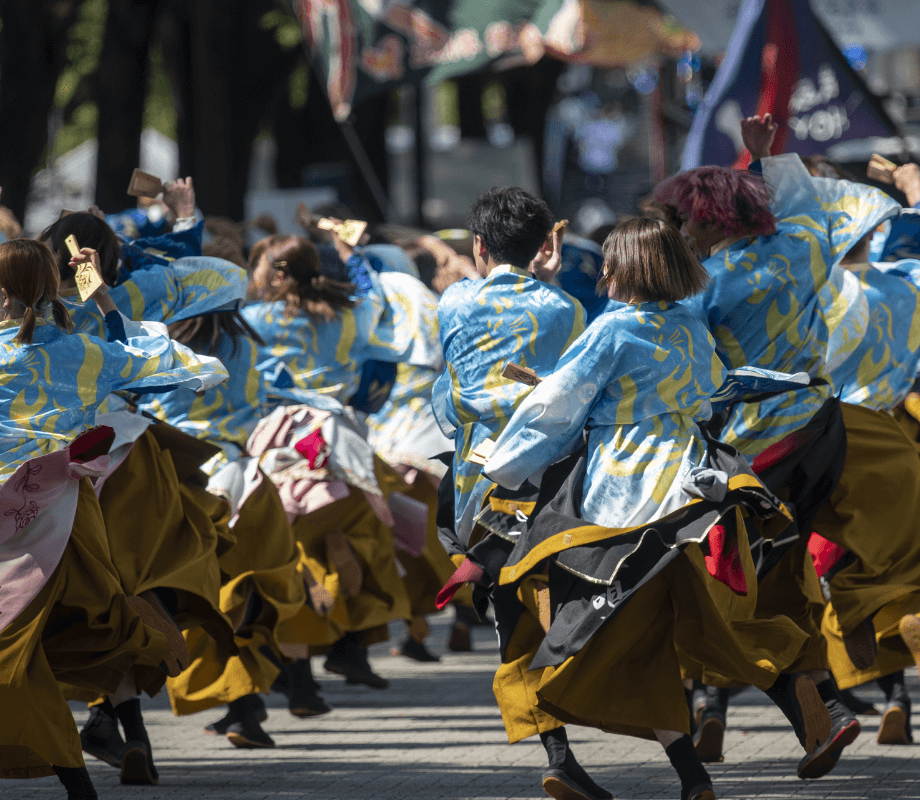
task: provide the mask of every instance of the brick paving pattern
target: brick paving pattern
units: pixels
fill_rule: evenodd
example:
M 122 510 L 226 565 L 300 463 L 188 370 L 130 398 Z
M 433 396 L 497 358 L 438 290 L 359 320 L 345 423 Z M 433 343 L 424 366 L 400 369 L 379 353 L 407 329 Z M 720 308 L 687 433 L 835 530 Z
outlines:
M 389 655 L 390 642 L 371 649 L 372 667 L 392 682 L 385 692 L 346 685 L 342 678 L 324 675 L 320 658 L 312 661 L 325 698 L 336 708 L 331 714 L 312 720 L 298 720 L 288 713 L 283 695 L 273 694 L 267 699 L 270 715 L 263 727 L 277 742 L 275 750 L 237 751 L 224 738 L 202 735 L 202 727 L 222 714 L 217 710 L 183 718 L 173 717 L 165 695 L 142 701 L 161 781 L 159 787 L 121 787 L 116 770 L 89 757 L 88 767 L 101 797 L 107 800 L 266 800 L 270 798 L 314 798 L 318 800 L 490 800 L 544 797 L 538 781 L 546 759 L 537 739 L 509 746 L 490 688 L 498 652 L 491 629 L 476 628 L 474 654 L 445 653 L 451 613 L 433 619 L 431 649 L 443 656 L 441 664 L 423 665 Z M 920 798 L 920 746 L 882 747 L 874 743 L 878 718 L 861 717 L 863 732 L 831 775 L 814 783 L 797 780 L 794 770 L 802 751 L 780 712 L 760 693 L 750 689 L 734 699 L 729 712 L 724 763 L 709 766 L 719 798 L 771 800 L 793 797 L 805 800 L 876 798 Z M 568 733 L 577 757 L 597 781 L 617 797 L 638 800 L 679 797 L 679 786 L 659 744 L 572 727 Z M 4 800 L 63 798 L 65 793 L 54 777 L 31 781 L 0 781 L 0 797 Z M 883 697 L 877 689 L 862 688 L 858 693 L 879 706 Z M 78 726 L 86 719 L 86 707 L 72 705 Z M 910 675 L 909 687 L 917 698 L 918 680 Z

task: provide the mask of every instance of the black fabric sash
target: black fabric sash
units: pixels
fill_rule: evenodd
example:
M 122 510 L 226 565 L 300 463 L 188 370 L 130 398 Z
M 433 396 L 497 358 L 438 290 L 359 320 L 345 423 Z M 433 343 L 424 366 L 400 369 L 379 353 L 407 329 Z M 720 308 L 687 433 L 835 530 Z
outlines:
M 690 504 L 665 518 L 627 532 L 607 528 L 611 536 L 605 537 L 601 526 L 591 526 L 591 542 L 578 544 L 579 533 L 587 524 L 578 516 L 587 461 L 586 447 L 546 469 L 540 488 L 530 487 L 512 492 L 496 486 L 487 500 L 478 522 L 491 533 L 480 545 L 494 548 L 499 541 L 512 548 L 502 567 L 514 567 L 548 539 L 568 531 L 574 532 L 571 546 L 561 545 L 534 567 L 522 570 L 494 593 L 496 598 L 514 588 L 528 574 L 548 572 L 553 622 L 531 665 L 532 669 L 559 664 L 579 651 L 609 618 L 614 617 L 642 585 L 666 568 L 690 542 L 699 542 L 705 554 L 709 556 L 708 535 L 715 524 L 724 526 L 727 542 L 738 542 L 734 509 L 742 505 L 763 521 L 780 515 L 780 502 L 761 486 L 731 487 L 732 478 L 752 473 L 744 458 L 726 444 L 708 439 L 707 466 L 727 472 L 731 488 L 721 502 L 704 500 Z M 528 515 L 521 512 L 519 506 L 530 503 L 537 504 Z M 495 561 L 486 571 L 495 580 Z M 469 557 L 477 555 L 473 547 Z
M 790 528 L 786 534 L 771 541 L 766 540 L 749 528 L 751 549 L 758 576 L 762 580 L 796 542 L 799 536 L 810 537 L 812 530 L 811 525 L 820 508 L 827 502 L 838 483 L 843 471 L 847 445 L 846 433 L 839 398 L 829 398 L 812 418 L 795 435 L 808 437 L 798 448 L 773 465 L 759 470 L 755 459 L 754 469 L 758 476 L 771 491 L 781 495 L 795 518 L 795 526 Z

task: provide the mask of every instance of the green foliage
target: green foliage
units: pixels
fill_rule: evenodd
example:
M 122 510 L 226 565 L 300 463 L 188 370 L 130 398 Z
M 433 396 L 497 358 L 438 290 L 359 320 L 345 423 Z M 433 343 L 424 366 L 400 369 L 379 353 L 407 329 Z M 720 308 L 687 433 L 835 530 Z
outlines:
M 454 81 L 446 81 L 434 87 L 433 96 L 435 119 L 436 124 L 445 125 L 459 126 L 460 122 L 458 87 Z
M 62 112 L 63 124 L 54 141 L 54 156 L 59 157 L 97 135 L 98 109 L 93 96 L 93 81 L 99 63 L 108 10 L 107 0 L 84 0 L 78 17 L 70 32 L 67 48 L 67 64 L 62 72 L 56 88 L 54 106 Z M 169 78 L 165 69 L 161 49 L 155 45 L 150 52 L 150 71 L 144 113 L 144 128 L 151 127 L 172 138 L 177 137 L 177 122 L 174 98 Z
M 150 72 L 144 111 L 143 128 L 152 128 L 173 139 L 177 139 L 177 117 L 175 105 L 175 98 L 171 82 L 165 68 L 161 48 L 155 45 L 150 51 Z
M 506 93 L 503 85 L 498 80 L 493 80 L 486 84 L 482 94 L 483 112 L 486 120 L 492 123 L 498 122 L 506 116 L 507 104 Z
M 54 155 L 59 156 L 95 136 L 98 116 L 98 111 L 92 99 L 91 80 L 97 69 L 108 7 L 106 0 L 86 0 L 82 4 L 78 17 L 73 26 L 67 47 L 67 66 L 63 69 L 56 88 L 54 108 L 62 110 L 64 123 L 54 142 Z
M 275 39 L 281 48 L 285 50 L 291 50 L 304 44 L 298 22 L 287 5 L 277 2 L 279 7 L 265 13 L 260 20 L 260 27 L 264 30 L 274 32 Z
M 297 109 L 302 108 L 306 105 L 308 92 L 309 80 L 309 68 L 304 57 L 302 62 L 292 72 L 289 79 L 289 103 L 291 108 Z

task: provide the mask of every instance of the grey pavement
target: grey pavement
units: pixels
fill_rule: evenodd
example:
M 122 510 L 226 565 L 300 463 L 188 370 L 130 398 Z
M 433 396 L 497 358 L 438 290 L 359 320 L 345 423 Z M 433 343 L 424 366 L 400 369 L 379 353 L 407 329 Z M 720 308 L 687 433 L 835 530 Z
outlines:
M 298 720 L 288 713 L 283 696 L 273 694 L 267 699 L 270 715 L 264 727 L 278 744 L 274 750 L 250 751 L 236 750 L 222 737 L 203 736 L 202 726 L 222 715 L 218 710 L 183 718 L 172 716 L 165 694 L 143 703 L 161 780 L 158 787 L 121 787 L 116 770 L 89 757 L 88 767 L 102 799 L 191 800 L 294 798 L 325 800 L 415 800 L 543 798 L 538 779 L 546 761 L 537 739 L 509 746 L 490 687 L 498 658 L 493 632 L 487 628 L 474 629 L 475 653 L 456 654 L 444 651 L 452 614 L 448 611 L 432 620 L 431 648 L 443 656 L 440 664 L 422 665 L 389 654 L 390 644 L 377 645 L 371 650 L 373 668 L 392 681 L 390 689 L 382 691 L 346 685 L 343 679 L 323 674 L 321 659 L 314 659 L 314 671 L 334 712 L 318 719 Z M 779 711 L 760 693 L 750 689 L 732 701 L 723 763 L 709 766 L 719 798 L 800 798 L 804 800 L 866 798 L 920 798 L 920 746 L 883 747 L 874 743 L 878 717 L 862 717 L 863 732 L 831 775 L 814 783 L 797 780 L 794 769 L 802 751 Z M 659 744 L 570 726 L 569 737 L 579 761 L 618 798 L 679 798 L 679 786 Z M 0 781 L 0 798 L 64 798 L 64 791 L 53 777 L 34 781 Z M 866 687 L 859 694 L 880 705 L 880 691 Z M 72 705 L 78 726 L 86 719 L 85 706 Z M 912 696 L 919 697 L 920 683 L 910 676 Z

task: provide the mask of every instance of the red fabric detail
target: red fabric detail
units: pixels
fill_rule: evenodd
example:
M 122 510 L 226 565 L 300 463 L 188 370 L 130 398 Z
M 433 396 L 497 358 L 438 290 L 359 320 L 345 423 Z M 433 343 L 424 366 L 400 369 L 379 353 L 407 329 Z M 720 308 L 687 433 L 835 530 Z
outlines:
M 744 573 L 737 541 L 737 537 L 733 537 L 731 543 L 727 542 L 727 531 L 723 525 L 714 525 L 708 535 L 710 555 L 705 556 L 706 567 L 710 575 L 727 586 L 735 593 L 743 596 L 747 596 L 747 585 Z
M 758 105 L 754 113 L 762 118 L 767 114 L 772 114 L 774 121 L 779 124 L 771 150 L 772 155 L 783 153 L 789 130 L 788 123 L 788 109 L 794 87 L 799 78 L 800 69 L 798 31 L 796 27 L 793 7 L 790 0 L 768 0 L 766 37 L 761 56 L 761 84 Z M 743 148 L 733 165 L 737 169 L 746 169 L 750 163 L 750 153 Z
M 826 539 L 817 533 L 812 532 L 808 545 L 808 549 L 812 557 L 816 571 L 819 577 L 823 577 L 847 552 L 845 548 Z
M 443 610 L 464 583 L 477 581 L 483 576 L 484 572 L 482 568 L 476 565 L 467 558 L 464 561 L 438 593 L 436 599 L 436 606 L 438 610 Z
M 73 440 L 69 447 L 70 461 L 81 463 L 108 452 L 108 448 L 114 440 L 115 436 L 114 428 L 108 426 L 98 426 L 88 430 Z M 108 439 L 108 445 L 104 449 L 99 448 L 98 452 L 92 452 L 89 458 L 83 458 L 84 454 L 88 454 Z
M 812 438 L 812 434 L 800 431 L 791 433 L 775 444 L 770 446 L 754 459 L 752 466 L 753 471 L 757 474 L 781 461 L 790 455 L 806 442 Z
M 305 437 L 294 443 L 294 447 L 308 462 L 310 469 L 316 469 L 322 467 L 325 463 L 328 457 L 329 447 L 322 435 L 321 430 L 318 428 Z

